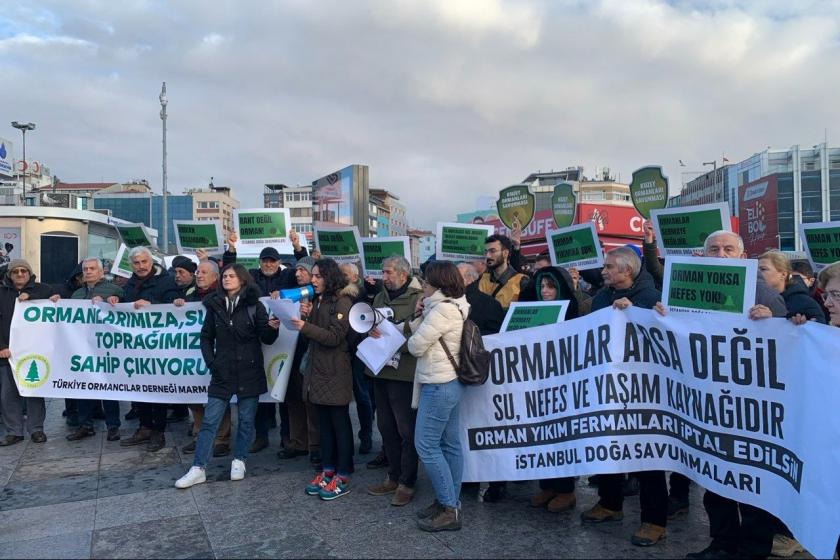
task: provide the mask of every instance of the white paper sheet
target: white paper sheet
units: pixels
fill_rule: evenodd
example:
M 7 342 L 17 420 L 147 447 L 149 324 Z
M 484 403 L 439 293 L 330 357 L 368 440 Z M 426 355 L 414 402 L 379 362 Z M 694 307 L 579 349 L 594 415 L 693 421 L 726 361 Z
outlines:
M 378 338 L 368 337 L 359 344 L 356 355 L 376 376 L 386 364 L 405 342 L 407 340 L 400 331 L 398 331 L 394 324 L 388 321 L 384 321 L 377 326 L 378 332 L 382 335 Z

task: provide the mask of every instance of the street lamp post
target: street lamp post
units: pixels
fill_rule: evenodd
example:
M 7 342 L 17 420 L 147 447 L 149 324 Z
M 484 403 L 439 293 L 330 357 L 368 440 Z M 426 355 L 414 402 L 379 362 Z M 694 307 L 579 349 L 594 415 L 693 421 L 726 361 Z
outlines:
M 168 101 L 166 94 L 166 85 L 163 81 L 159 99 L 161 106 L 160 117 L 162 121 L 162 185 L 163 189 L 162 206 L 162 220 L 163 234 L 162 249 L 164 253 L 168 253 L 168 208 L 167 175 L 167 160 L 166 137 L 166 124 L 167 114 L 166 109 Z
M 15 129 L 21 130 L 23 139 L 22 144 L 22 158 L 23 164 L 21 169 L 22 191 L 22 199 L 24 206 L 26 203 L 25 178 L 25 174 L 27 166 L 26 159 L 26 147 L 25 138 L 26 132 L 34 130 L 36 127 L 35 123 L 20 123 L 16 121 L 12 121 L 11 124 Z

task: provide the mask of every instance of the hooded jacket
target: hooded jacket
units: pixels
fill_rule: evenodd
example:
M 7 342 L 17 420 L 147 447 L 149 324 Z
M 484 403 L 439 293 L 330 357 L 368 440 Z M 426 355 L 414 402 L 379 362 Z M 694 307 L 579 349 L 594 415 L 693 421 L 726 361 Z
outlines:
M 800 278 L 794 275 L 789 283 L 781 294 L 784 300 L 787 311 L 787 317 L 789 318 L 797 314 L 802 314 L 809 320 L 814 320 L 825 325 L 826 321 L 825 314 L 815 300 L 810 296 L 808 288 Z
M 211 373 L 211 380 L 208 389 L 208 396 L 228 400 L 235 394 L 241 398 L 258 396 L 268 391 L 262 345 L 270 345 L 278 338 L 278 331 L 268 326 L 268 313 L 260 301 L 257 287 L 249 284 L 240 295 L 232 314 L 228 312 L 226 294 L 219 290 L 203 299 L 203 303 L 207 311 L 201 332 L 201 349 L 202 355 Z
M 54 284 L 52 285 L 54 292 L 58 294 L 63 299 L 77 299 L 72 296 L 79 288 L 84 286 L 84 282 L 78 283 L 76 281 L 76 277 L 82 274 L 82 267 L 83 261 L 80 261 L 76 266 L 63 284 Z
M 0 350 L 9 348 L 10 334 L 10 329 L 17 299 L 21 293 L 27 293 L 30 300 L 46 299 L 52 296 L 56 292 L 51 286 L 37 282 L 35 275 L 30 275 L 30 279 L 21 290 L 16 289 L 7 273 L 0 282 Z M 4 358 L 0 358 L 0 365 L 9 366 L 8 359 Z
M 182 292 L 175 282 L 174 277 L 168 274 L 161 265 L 154 263 L 149 276 L 142 280 L 135 273 L 129 278 L 124 288 L 124 302 L 132 302 L 140 300 L 146 300 L 153 304 L 171 304 L 174 300 L 182 297 Z
M 477 281 L 468 285 L 465 290 L 465 296 L 470 306 L 469 317 L 477 326 L 482 336 L 498 333 L 505 318 L 505 311 L 497 300 L 491 296 L 480 291 L 478 287 Z
M 313 302 L 313 309 L 300 332 L 309 340 L 308 356 L 305 360 L 303 386 L 303 396 L 305 401 L 321 405 L 341 406 L 349 404 L 352 399 L 352 379 L 351 358 L 348 347 L 347 335 L 349 330 L 349 311 L 358 292 L 354 284 L 349 284 L 335 294 L 319 295 Z
M 405 323 L 403 334 L 408 338 L 411 333 L 408 323 L 413 317 L 417 301 L 423 296 L 422 286 L 416 278 L 412 277 L 408 282 L 408 287 L 404 292 L 393 300 L 391 300 L 387 290 L 383 289 L 376 295 L 372 304 L 374 308 L 388 307 L 394 311 L 393 323 Z M 398 368 L 386 365 L 375 378 L 408 382 L 414 382 L 416 358 L 409 352 L 407 342 L 399 349 L 400 357 Z M 366 370 L 367 375 L 374 376 L 370 370 Z
M 553 267 L 545 267 L 537 271 L 533 279 L 520 295 L 520 301 L 530 302 L 537 301 L 542 301 L 541 290 L 542 280 L 547 277 L 558 291 L 556 300 L 569 300 L 569 305 L 566 312 L 565 320 L 575 319 L 583 314 L 580 311 L 580 305 L 575 292 L 573 280 L 568 272 L 563 268 Z
M 626 297 L 631 301 L 634 306 L 648 309 L 652 309 L 657 302 L 661 300 L 661 292 L 655 288 L 653 277 L 646 270 L 642 269 L 631 286 L 625 289 L 617 289 L 607 286 L 605 286 L 599 290 L 593 299 L 592 304 L 592 311 L 594 312 L 604 308 L 609 307 L 617 300 Z

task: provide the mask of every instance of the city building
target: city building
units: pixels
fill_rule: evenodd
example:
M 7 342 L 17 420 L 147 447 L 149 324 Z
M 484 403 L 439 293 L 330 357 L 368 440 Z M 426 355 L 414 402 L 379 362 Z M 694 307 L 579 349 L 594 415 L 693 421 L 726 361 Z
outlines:
M 370 237 L 386 237 L 390 235 L 390 210 L 382 196 L 375 196 L 375 189 L 370 189 L 368 208 L 368 228 Z
M 110 216 L 133 223 L 142 223 L 162 232 L 162 195 L 152 193 L 148 185 L 140 184 L 118 184 L 101 190 L 93 194 L 93 209 L 100 210 L 107 210 Z M 169 194 L 167 198 L 168 237 L 170 244 L 168 248 L 160 247 L 164 252 L 171 253 L 175 251 L 175 235 L 173 220 L 194 220 L 193 210 L 194 206 L 193 198 L 191 194 L 177 195 Z
M 369 213 L 369 167 L 365 165 L 353 164 L 313 181 L 312 190 L 313 223 L 315 227 L 336 225 L 351 226 L 357 226 L 360 236 L 368 237 L 370 228 Z
M 183 194 L 192 196 L 193 206 L 193 219 L 205 221 L 219 221 L 225 238 L 234 231 L 233 219 L 235 210 L 239 208 L 239 202 L 231 196 L 231 187 L 223 186 L 213 186 L 212 178 L 207 189 L 188 189 Z
M 805 149 L 797 145 L 784 149 L 767 148 L 739 162 L 715 169 L 687 182 L 675 204 L 684 206 L 725 201 L 728 205 L 732 216 L 738 217 L 738 227 L 748 254 L 754 256 L 770 248 L 791 252 L 802 251 L 802 245 L 798 231 L 800 223 L 808 223 L 840 220 L 840 148 L 821 143 Z
M 378 206 L 384 208 L 387 216 L 387 225 L 385 220 L 381 220 L 377 223 L 379 227 L 377 231 L 377 236 L 403 236 L 407 234 L 408 225 L 407 227 L 406 209 L 404 205 L 399 201 L 399 197 L 386 189 L 378 188 L 371 188 L 369 191 L 370 200 Z
M 412 268 L 419 268 L 420 264 L 426 262 L 436 251 L 436 237 L 434 233 L 429 231 L 409 228 L 406 233 L 409 237 L 411 257 L 411 262 Z
M 729 171 L 732 165 L 725 165 L 719 168 L 716 167 L 704 173 L 698 175 L 684 184 L 679 195 L 669 202 L 669 205 L 688 206 L 722 202 L 727 202 L 733 215 L 737 214 L 737 188 L 733 189 L 730 184 L 730 175 Z
M 263 196 L 265 208 L 289 208 L 292 226 L 298 234 L 303 235 L 311 247 L 313 235 L 313 219 L 312 186 L 308 185 L 291 187 L 281 183 L 265 184 Z

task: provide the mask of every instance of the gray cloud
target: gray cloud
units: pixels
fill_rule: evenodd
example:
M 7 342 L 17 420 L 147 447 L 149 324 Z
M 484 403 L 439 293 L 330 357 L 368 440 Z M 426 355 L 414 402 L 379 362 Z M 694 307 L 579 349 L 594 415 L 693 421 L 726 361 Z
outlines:
M 153 2 L 16 2 L 0 15 L 0 54 L 6 87 L 0 89 L 0 104 L 8 118 L 36 121 L 39 129 L 28 138 L 28 151 L 66 181 L 119 180 L 141 177 L 160 187 L 160 125 L 157 95 L 164 79 L 169 93 L 169 169 L 171 190 L 204 185 L 214 175 L 216 184 L 231 184 L 244 205 L 259 204 L 263 182 L 305 183 L 353 162 L 371 165 L 371 183 L 393 189 L 408 204 L 410 222 L 424 227 L 471 208 L 476 197 L 518 181 L 531 171 L 582 164 L 591 175 L 597 166 L 609 166 L 625 180 L 635 168 L 651 163 L 663 165 L 675 191 L 680 181 L 679 158 L 695 168 L 725 152 L 730 161 L 745 157 L 767 146 L 814 145 L 839 115 L 833 93 L 838 87 L 838 2 L 621 1 L 509 2 L 504 0 L 321 2 Z

